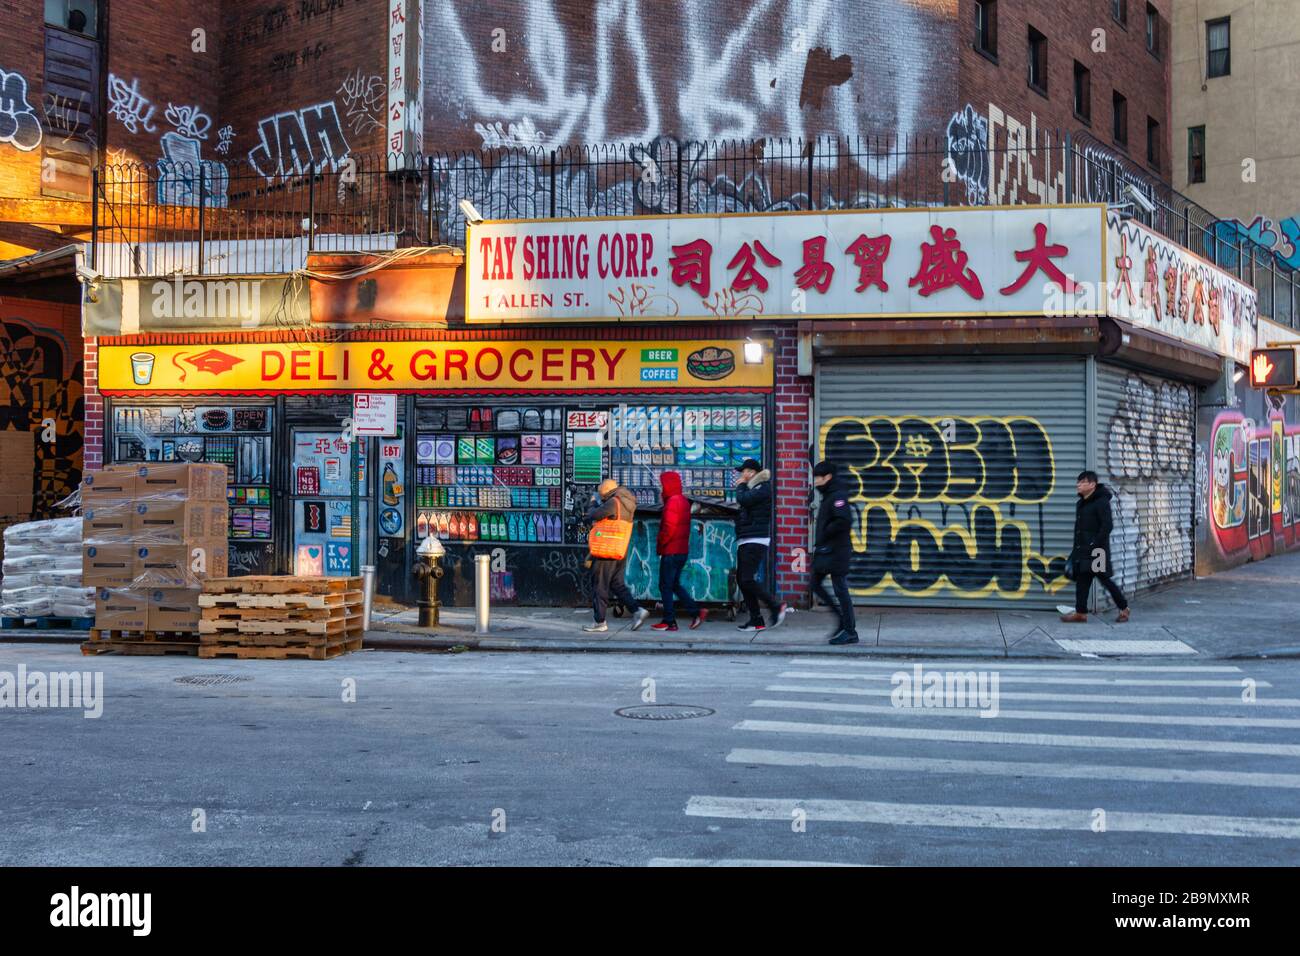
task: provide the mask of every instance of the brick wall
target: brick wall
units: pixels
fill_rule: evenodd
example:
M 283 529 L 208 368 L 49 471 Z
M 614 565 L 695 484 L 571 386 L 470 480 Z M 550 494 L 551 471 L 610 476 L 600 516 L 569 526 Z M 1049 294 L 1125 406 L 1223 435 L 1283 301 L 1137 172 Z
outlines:
M 97 354 L 98 342 L 93 337 L 84 342 L 84 378 L 85 436 L 83 465 L 86 472 L 100 469 L 104 463 L 104 401 L 98 390 Z
M 42 117 L 44 34 L 39 5 L 29 0 L 0 0 L 0 69 L 10 75 L 6 83 L 25 87 L 27 104 L 36 117 Z M 0 198 L 32 198 L 40 196 L 40 147 L 30 150 L 17 148 L 13 142 L 0 142 Z M 21 104 L 15 104 L 16 109 L 21 110 Z M 0 249 L 0 258 L 6 254 Z M 22 254 L 15 249 L 14 255 Z
M 1127 0 L 1127 27 L 1113 19 L 1111 0 L 1079 0 L 1066 6 L 1057 0 L 997 0 L 997 59 L 995 63 L 975 48 L 975 0 L 960 0 L 957 42 L 960 65 L 960 104 L 968 104 L 988 121 L 990 137 L 1002 144 L 1022 126 L 1039 132 L 1078 131 L 1089 133 L 1107 148 L 1165 179 L 1170 174 L 1170 17 L 1172 0 L 1154 0 L 1159 17 L 1158 58 L 1146 50 L 1146 0 Z M 1008 181 L 1002 200 L 1018 185 L 1022 193 L 1033 181 L 1058 180 L 1060 158 L 1037 155 L 994 174 Z M 1046 96 L 1028 85 L 1028 30 L 1031 25 L 1048 39 Z M 1076 60 L 1090 71 L 1091 124 L 1074 115 L 1074 65 Z M 1127 98 L 1128 147 L 1118 146 L 1112 135 L 1112 91 L 1117 91 Z M 1148 116 L 1160 123 L 1159 163 L 1147 165 L 1146 142 Z M 1094 51 L 1096 30 L 1104 31 L 1105 52 Z
M 797 376 L 798 334 L 794 328 L 785 327 L 776 336 L 775 451 L 772 467 L 775 480 L 774 520 L 775 528 L 774 548 L 777 594 L 801 606 L 807 606 L 807 552 L 810 515 L 807 497 L 809 488 L 809 403 L 812 397 L 812 379 Z

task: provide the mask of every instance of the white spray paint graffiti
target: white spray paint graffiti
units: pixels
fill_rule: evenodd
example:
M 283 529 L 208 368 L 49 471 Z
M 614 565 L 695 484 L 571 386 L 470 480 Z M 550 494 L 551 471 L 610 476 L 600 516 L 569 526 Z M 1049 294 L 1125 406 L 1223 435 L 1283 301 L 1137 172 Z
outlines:
M 987 150 L 988 138 L 988 121 L 968 103 L 963 110 L 954 114 L 947 127 L 947 156 L 952 173 L 966 186 L 968 203 L 981 205 L 986 202 L 988 191 L 989 159 Z
M 80 93 L 75 101 L 68 97 L 47 93 L 43 102 L 43 108 L 46 120 L 46 126 L 54 136 L 55 144 L 64 147 L 68 146 L 75 140 L 80 140 L 93 145 L 95 141 L 94 131 L 88 119 L 88 101 L 85 93 Z
M 446 103 L 489 140 L 500 124 L 546 130 L 544 144 L 646 142 L 666 133 L 698 141 L 771 135 L 808 138 L 825 133 L 856 137 L 866 115 L 887 116 L 900 140 L 920 128 L 926 90 L 934 86 L 936 64 L 910 52 L 917 39 L 926 35 L 931 15 L 912 3 L 857 5 L 820 0 L 756 0 L 740 15 L 722 0 L 687 0 L 674 15 L 673 29 L 679 31 L 684 55 L 663 69 L 663 8 L 648 0 L 596 0 L 590 58 L 578 50 L 551 0 L 528 0 L 507 41 L 525 44 L 528 69 L 511 93 L 499 92 L 493 50 L 481 40 L 473 6 L 452 0 L 429 0 L 429 36 L 435 36 L 438 61 L 459 63 L 459 81 L 442 77 L 444 89 L 427 91 L 430 103 Z M 799 85 L 811 49 L 863 51 L 850 78 L 824 89 L 824 108 L 806 111 Z
M 1129 374 L 1124 383 L 1124 395 L 1110 419 L 1104 440 L 1109 482 L 1116 497 L 1112 510 L 1114 526 L 1111 538 L 1111 560 L 1117 582 L 1128 593 L 1189 572 L 1192 566 L 1194 453 L 1193 394 L 1190 387 L 1165 380 L 1155 381 Z
M 41 124 L 27 98 L 27 83 L 25 77 L 16 72 L 9 72 L 0 67 L 0 143 L 7 143 L 22 151 L 33 151 L 42 141 Z
M 109 103 L 109 115 L 117 119 L 130 133 L 137 133 L 142 129 L 150 134 L 158 131 L 151 121 L 156 110 L 151 101 L 139 92 L 139 79 L 133 79 L 129 85 L 113 73 L 109 73 L 107 87 Z
M 281 178 L 329 169 L 333 171 L 347 158 L 350 149 L 341 127 L 335 103 L 328 101 L 294 111 L 276 114 L 261 120 L 258 125 L 260 141 L 248 154 L 249 162 L 269 183 Z
M 384 80 L 379 74 L 366 75 L 358 67 L 354 73 L 346 77 L 336 91 L 343 106 L 346 121 L 355 135 L 362 135 L 382 127 L 379 117 L 384 112 L 386 92 Z
M 227 207 L 228 170 L 222 162 L 202 159 L 201 142 L 207 138 L 213 120 L 196 105 L 175 106 L 169 103 L 164 116 L 176 129 L 165 133 L 159 138 L 163 156 L 158 160 L 157 202 L 164 205 L 199 206 L 201 172 L 206 206 Z

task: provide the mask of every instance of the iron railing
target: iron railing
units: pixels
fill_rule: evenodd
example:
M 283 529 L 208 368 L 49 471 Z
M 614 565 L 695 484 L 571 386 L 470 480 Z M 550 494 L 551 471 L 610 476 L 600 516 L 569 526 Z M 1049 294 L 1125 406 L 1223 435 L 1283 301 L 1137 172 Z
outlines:
M 1259 312 L 1286 324 L 1297 325 L 1298 273 L 1134 162 L 1087 135 L 1001 128 L 990 135 L 982 116 L 956 117 L 944 136 L 695 141 L 659 138 L 650 143 L 562 147 L 513 147 L 401 156 L 353 156 L 270 177 L 247 161 L 116 165 L 96 169 L 92 259 L 103 275 L 275 273 L 301 268 L 309 251 L 381 251 L 415 245 L 464 245 L 465 219 L 459 200 L 469 200 L 486 219 L 537 218 L 858 208 L 1085 202 L 1129 203 L 1133 216 L 1172 240 L 1236 274 L 1259 291 Z M 1149 200 L 1150 212 L 1131 199 L 1134 190 Z

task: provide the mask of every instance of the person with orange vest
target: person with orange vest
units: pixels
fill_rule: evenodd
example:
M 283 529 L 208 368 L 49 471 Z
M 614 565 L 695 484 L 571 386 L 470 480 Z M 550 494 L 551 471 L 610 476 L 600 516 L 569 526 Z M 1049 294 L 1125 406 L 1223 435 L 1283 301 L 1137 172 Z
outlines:
M 680 599 L 691 620 L 690 629 L 696 629 L 707 619 L 707 611 L 701 609 L 680 580 L 687 561 L 690 549 L 691 517 L 691 503 L 683 494 L 680 474 L 674 471 L 664 471 L 660 477 L 663 507 L 656 544 L 656 549 L 659 556 L 659 588 L 664 610 L 663 620 L 651 627 L 654 631 L 677 631 L 675 612 L 676 600 Z
M 592 524 L 588 536 L 592 575 L 594 623 L 583 628 L 586 633 L 607 632 L 606 612 L 611 592 L 633 612 L 632 630 L 639 630 L 650 612 L 640 606 L 624 579 L 633 518 L 637 504 L 635 494 L 612 479 L 606 479 L 597 487 L 598 499 L 586 513 L 586 520 Z

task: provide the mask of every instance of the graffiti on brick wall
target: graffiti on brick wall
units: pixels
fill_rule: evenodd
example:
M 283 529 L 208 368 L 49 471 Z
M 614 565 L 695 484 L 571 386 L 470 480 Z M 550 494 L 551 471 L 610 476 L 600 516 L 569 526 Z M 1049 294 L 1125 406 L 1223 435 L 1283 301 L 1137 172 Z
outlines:
M 1190 386 L 1130 374 L 1124 382 L 1123 395 L 1106 425 L 1104 441 L 1106 477 L 1115 496 L 1110 552 L 1114 577 L 1129 592 L 1190 572 L 1192 565 L 1192 504 L 1194 421 L 1195 398 Z
M 1300 220 L 1294 217 L 1285 218 L 1275 222 L 1268 217 L 1257 216 L 1248 224 L 1238 219 L 1220 220 L 1215 226 L 1215 236 L 1222 245 L 1218 251 L 1218 261 L 1229 268 L 1235 267 L 1237 255 L 1236 247 L 1242 243 L 1250 243 L 1273 254 L 1280 264 L 1291 269 L 1300 269 Z
M 213 120 L 197 106 L 175 106 L 169 102 L 165 115 L 166 120 L 175 128 L 160 137 L 161 156 L 157 164 L 157 201 L 164 205 L 199 206 L 201 184 L 206 206 L 223 207 L 227 205 L 228 172 L 224 163 L 202 158 L 202 142 L 206 140 Z
M 1224 557 L 1262 557 L 1300 544 L 1300 424 L 1288 424 L 1281 412 L 1274 412 L 1265 423 L 1244 417 L 1239 411 L 1224 411 L 1214 421 L 1210 435 L 1210 523 L 1213 538 Z
M 735 566 L 735 536 L 734 523 L 726 520 L 697 520 L 693 524 L 688 559 L 681 576 L 682 585 L 699 601 L 724 602 L 729 600 L 729 575 Z M 625 580 L 634 595 L 640 600 L 658 600 L 661 596 L 658 585 L 658 560 L 655 543 L 659 527 L 658 519 L 646 519 L 636 523 L 630 544 Z
M 259 142 L 247 155 L 254 169 L 269 182 L 311 172 L 334 171 L 348 157 L 350 149 L 342 128 L 335 103 L 331 100 L 297 110 L 275 114 L 258 122 Z
M 0 66 L 0 144 L 8 144 L 22 151 L 33 151 L 42 141 L 42 128 L 36 113 L 27 98 L 28 90 L 26 78 L 21 73 L 7 71 Z
M 0 322 L 0 430 L 29 431 L 40 437 L 46 419 L 54 419 L 54 442 L 35 441 L 35 467 L 33 479 L 36 513 L 45 513 L 54 504 L 76 490 L 81 478 L 84 428 L 82 365 L 79 349 L 73 351 L 59 331 L 35 325 L 19 318 L 8 318 Z
M 428 0 L 428 104 L 440 104 L 441 116 L 426 108 L 426 135 L 457 126 L 475 128 L 487 146 L 500 129 L 544 131 L 542 144 L 646 142 L 665 134 L 693 140 L 782 136 L 810 138 L 825 133 L 856 136 L 869 118 L 896 131 L 900 138 L 933 125 L 923 118 L 928 91 L 955 84 L 955 64 L 936 63 L 912 52 L 937 29 L 945 29 L 942 18 L 916 3 L 832 4 L 811 0 L 771 0 L 738 8 L 721 0 L 700 0 L 668 9 L 651 0 L 597 0 L 590 8 L 591 37 L 578 42 L 572 17 L 562 19 L 549 0 L 525 0 L 517 17 L 501 20 L 482 6 L 451 0 Z M 502 41 L 510 57 L 518 43 L 517 69 L 501 69 Z
M 94 145 L 96 141 L 95 133 L 90 121 L 89 104 L 87 93 L 79 93 L 76 99 L 48 92 L 42 102 L 46 128 L 52 133 L 53 142 L 49 146 L 68 147 L 75 141 L 82 141 Z
M 336 91 L 344 111 L 344 118 L 354 135 L 362 135 L 383 127 L 380 119 L 386 107 L 386 89 L 383 77 L 377 74 L 367 75 L 358 67 L 353 73 L 345 78 Z
M 1043 510 L 1055 486 L 1055 461 L 1050 438 L 1041 422 L 1028 417 L 895 417 L 835 418 L 823 423 L 818 440 L 819 457 L 839 463 L 856 519 L 849 583 L 854 595 L 899 594 L 910 597 L 946 596 L 1024 599 L 1032 591 L 1051 594 L 1065 586 L 1066 554 L 1050 553 Z M 1051 546 L 1069 551 L 1069 540 L 1051 542 Z
M 948 124 L 946 132 L 947 157 L 951 171 L 966 188 L 968 203 L 982 205 L 987 201 L 989 181 L 988 122 L 970 103 L 954 114 Z
M 129 84 L 123 79 L 110 72 L 107 81 L 107 90 L 109 106 L 109 115 L 120 122 L 130 133 L 137 134 L 142 130 L 148 133 L 157 133 L 157 128 L 152 122 L 157 109 L 151 101 L 140 92 L 138 78 L 132 80 Z
M 1038 126 L 1036 113 L 1031 113 L 1027 124 L 1005 113 L 996 104 L 990 103 L 988 127 L 994 151 L 990 158 L 990 200 L 993 204 L 1054 203 L 1064 202 L 1065 186 L 1065 172 L 1060 139 Z

